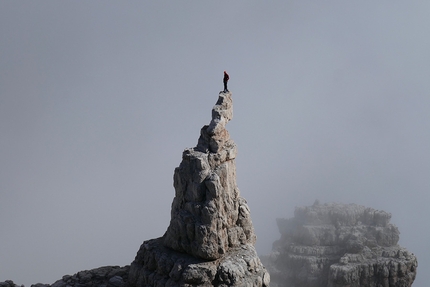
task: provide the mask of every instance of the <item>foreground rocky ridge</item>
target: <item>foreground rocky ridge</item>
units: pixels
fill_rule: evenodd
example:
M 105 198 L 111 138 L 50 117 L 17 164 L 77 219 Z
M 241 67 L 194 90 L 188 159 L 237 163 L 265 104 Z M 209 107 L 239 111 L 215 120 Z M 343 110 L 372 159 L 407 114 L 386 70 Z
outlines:
M 281 238 L 274 243 L 271 255 L 264 260 L 267 267 L 272 277 L 272 286 L 305 287 L 344 287 L 367 286 L 371 287 L 406 286 L 411 286 L 416 277 L 417 263 L 416 256 L 398 245 L 399 233 L 397 227 L 390 223 L 391 214 L 381 211 L 354 204 L 341 204 L 333 203 L 321 205 L 317 202 L 312 206 L 296 208 L 294 218 L 277 220 Z
M 66 275 L 52 284 L 41 284 L 43 283 L 32 284 L 31 287 L 73 287 L 71 286 L 80 287 L 94 287 L 98 286 L 109 287 L 125 287 L 128 279 L 129 265 L 123 267 L 115 266 L 105 266 L 89 270 L 80 271 L 73 275 Z M 4 282 L 0 282 L 0 287 L 22 287 L 25 285 L 18 286 L 12 280 L 8 280 Z

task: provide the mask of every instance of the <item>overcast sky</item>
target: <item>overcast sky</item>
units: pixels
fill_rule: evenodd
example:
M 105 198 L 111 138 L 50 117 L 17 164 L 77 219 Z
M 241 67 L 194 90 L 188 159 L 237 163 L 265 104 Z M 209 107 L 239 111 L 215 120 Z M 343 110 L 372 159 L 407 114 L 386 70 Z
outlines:
M 225 69 L 230 73 L 229 89 L 233 92 L 234 119 L 226 126 L 238 146 L 237 180 L 242 196 L 247 199 L 258 239 L 257 252 L 267 254 L 279 236 L 275 219 L 292 217 L 295 206 L 311 205 L 317 198 L 322 202 L 356 203 L 392 213 L 392 221 L 400 230 L 400 244 L 417 255 L 419 264 L 415 287 L 427 287 L 426 271 L 430 270 L 430 152 L 430 1 L 98 1 L 0 1 L 0 282 L 11 278 L 16 284 L 53 283 L 64 275 L 105 265 L 125 265 L 131 262 L 143 241 L 163 235 L 169 223 L 171 203 L 174 197 L 173 170 L 180 164 L 183 149 L 195 146 L 202 126 L 210 122 L 212 108 L 222 87 L 222 74 Z

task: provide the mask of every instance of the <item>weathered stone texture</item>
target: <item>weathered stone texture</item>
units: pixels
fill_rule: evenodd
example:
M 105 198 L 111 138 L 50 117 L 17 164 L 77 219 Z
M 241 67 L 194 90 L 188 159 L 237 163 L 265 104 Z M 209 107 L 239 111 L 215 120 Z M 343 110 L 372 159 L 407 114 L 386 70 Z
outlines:
M 79 272 L 72 276 L 68 275 L 52 284 L 36 284 L 31 287 L 108 287 L 215 286 L 241 286 L 269 287 L 270 277 L 257 255 L 254 245 L 256 240 L 248 206 L 246 200 L 240 197 L 236 181 L 236 169 L 234 160 L 237 153 L 236 145 L 230 138 L 225 126 L 232 118 L 233 110 L 231 93 L 220 93 L 219 98 L 212 111 L 212 119 L 209 125 L 203 127 L 196 147 L 184 150 L 181 165 L 175 169 L 174 176 L 175 197 L 172 204 L 170 224 L 163 237 L 145 241 L 141 246 L 134 261 L 127 267 L 108 266 Z M 12 281 L 0 282 L 0 287 L 17 287 Z
M 239 190 L 236 184 L 236 169 L 234 160 L 237 153 L 236 146 L 229 136 L 225 126 L 228 121 L 232 119 L 232 101 L 230 93 L 221 93 L 217 102 L 212 111 L 212 119 L 210 124 L 202 128 L 200 137 L 196 148 L 186 149 L 183 153 L 182 161 L 179 167 L 175 169 L 174 178 L 175 197 L 172 204 L 171 217 L 171 222 L 164 236 L 164 245 L 179 252 L 184 252 L 203 259 L 213 260 L 219 258 L 228 252 L 229 248 L 237 247 L 243 244 L 254 244 L 256 239 L 251 221 L 249 209 L 245 200 L 239 196 Z
M 391 217 L 389 213 L 353 204 L 342 204 L 332 203 L 323 205 L 316 202 L 313 206 L 295 208 L 295 218 L 277 220 L 278 225 L 282 238 L 274 243 L 272 254 L 266 258 L 268 269 L 272 276 L 272 286 L 307 287 L 337 287 L 346 286 L 350 287 L 367 286 L 371 287 L 406 286 L 411 286 L 416 276 L 417 260 L 413 254 L 398 245 L 399 233 L 397 227 L 389 223 Z
M 231 248 L 224 256 L 219 259 L 209 261 L 186 254 L 178 252 L 164 246 L 161 238 L 145 241 L 142 245 L 130 269 L 129 277 L 132 286 L 181 286 L 185 287 L 198 286 L 269 286 L 270 279 L 269 275 L 261 263 L 253 246 L 246 244 L 239 247 Z
M 181 164 L 175 169 L 174 176 L 175 196 L 172 203 L 170 224 L 163 237 L 144 242 L 130 268 L 129 284 L 133 287 L 162 286 L 269 286 L 270 276 L 262 264 L 253 246 L 256 240 L 248 206 L 246 200 L 241 198 L 236 182 L 235 158 L 237 153 L 236 145 L 230 138 L 225 126 L 232 119 L 233 109 L 231 93 L 220 93 L 218 100 L 212 111 L 212 119 L 210 124 L 202 127 L 197 147 L 184 150 Z

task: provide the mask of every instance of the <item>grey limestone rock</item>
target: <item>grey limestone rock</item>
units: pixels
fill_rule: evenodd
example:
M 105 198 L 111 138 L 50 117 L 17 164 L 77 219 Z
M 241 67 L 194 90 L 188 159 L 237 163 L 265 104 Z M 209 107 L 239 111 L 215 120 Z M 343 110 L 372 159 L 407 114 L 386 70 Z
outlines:
M 23 285 L 20 286 L 16 284 L 11 280 L 7 280 L 3 282 L 0 282 L 0 287 L 23 287 Z
M 386 212 L 354 204 L 340 204 L 336 203 L 322 204 L 316 203 L 311 206 L 296 208 L 294 218 L 277 220 L 281 238 L 274 243 L 272 253 L 264 260 L 268 269 L 272 276 L 272 286 L 340 287 L 345 286 L 351 287 L 366 286 L 372 287 L 405 286 L 411 286 L 416 276 L 417 262 L 416 256 L 398 245 L 399 233 L 397 227 L 390 223 L 391 214 Z
M 80 271 L 73 275 L 65 275 L 59 280 L 50 285 L 42 284 L 47 287 L 64 287 L 68 286 L 91 287 L 101 286 L 106 287 L 125 287 L 128 279 L 129 267 L 128 265 L 123 267 L 115 266 L 105 266 L 89 270 Z M 32 285 L 32 287 L 44 287 L 40 286 Z
M 178 252 L 164 246 L 162 238 L 145 241 L 142 245 L 131 267 L 129 275 L 129 282 L 131 286 L 226 286 L 269 286 L 270 277 L 256 253 L 255 249 L 252 245 L 246 244 L 239 247 L 232 248 L 222 257 L 216 260 L 206 260 L 184 253 Z
M 229 249 L 245 244 L 254 244 L 256 239 L 247 204 L 245 200 L 239 196 L 239 190 L 236 184 L 236 169 L 234 160 L 237 152 L 236 146 L 229 136 L 225 126 L 228 121 L 232 119 L 232 104 L 231 93 L 221 93 L 217 102 L 212 111 L 212 120 L 209 126 L 204 126 L 201 131 L 201 135 L 196 148 L 186 149 L 183 153 L 182 161 L 179 167 L 175 169 L 174 177 L 175 197 L 172 204 L 170 225 L 164 236 L 164 245 L 179 252 L 185 252 L 199 258 L 211 260 L 218 259 L 227 253 Z
M 170 224 L 162 238 L 145 241 L 142 245 L 131 265 L 128 284 L 133 287 L 156 286 L 269 286 L 270 276 L 261 262 L 253 246 L 256 240 L 248 206 L 246 200 L 240 197 L 239 190 L 236 183 L 236 174 L 235 159 L 237 152 L 236 145 L 230 138 L 225 126 L 233 117 L 233 107 L 231 93 L 221 93 L 212 111 L 212 119 L 209 125 L 203 127 L 196 147 L 187 149 L 183 152 L 182 161 L 174 173 L 175 196 L 172 203 Z
M 170 286 L 242 286 L 269 287 L 270 277 L 257 255 L 254 245 L 256 240 L 248 206 L 246 200 L 240 197 L 236 181 L 236 169 L 234 160 L 237 153 L 236 145 L 230 138 L 225 126 L 233 117 L 233 107 L 231 93 L 220 93 L 218 100 L 212 111 L 212 119 L 209 125 L 203 127 L 196 147 L 184 150 L 181 165 L 175 169 L 174 176 L 175 197 L 172 204 L 170 224 L 163 237 L 145 241 L 140 248 L 135 259 L 130 266 L 121 267 L 115 266 L 106 266 L 90 270 L 81 271 L 73 275 L 66 275 L 51 285 L 38 283 L 31 287 L 123 287 Z M 0 282 L 0 287 L 18 287 L 12 281 Z

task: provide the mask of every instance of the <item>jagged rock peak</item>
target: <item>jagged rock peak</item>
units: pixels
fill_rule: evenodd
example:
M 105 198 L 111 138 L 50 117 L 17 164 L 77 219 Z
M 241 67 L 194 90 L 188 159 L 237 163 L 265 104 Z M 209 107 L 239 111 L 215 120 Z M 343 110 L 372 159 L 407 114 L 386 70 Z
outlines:
M 266 265 L 272 277 L 272 286 L 319 287 L 353 287 L 366 286 L 370 287 L 411 286 L 416 276 L 417 262 L 416 256 L 398 245 L 399 235 L 398 228 L 389 222 L 391 214 L 386 212 L 354 204 L 342 204 L 336 203 L 320 204 L 316 201 L 315 205 L 295 208 L 294 218 L 277 220 L 281 238 L 274 243 L 271 255 L 267 259 Z
M 231 93 L 220 93 L 218 100 L 212 111 L 212 119 L 210 124 L 202 128 L 197 147 L 184 150 L 181 165 L 175 169 L 174 176 L 175 197 L 172 204 L 170 225 L 164 236 L 164 245 L 179 252 L 185 252 L 193 256 L 209 260 L 218 259 L 232 247 L 237 247 L 243 244 L 254 244 L 256 239 L 251 221 L 249 208 L 245 200 L 239 196 L 239 190 L 236 184 L 236 169 L 234 160 L 237 152 L 236 146 L 229 136 L 225 126 L 228 121 L 232 119 L 233 107 Z
M 212 110 L 212 119 L 208 128 L 208 133 L 212 135 L 220 132 L 224 129 L 227 122 L 233 118 L 233 108 L 232 95 L 229 91 L 228 93 L 220 93 L 219 98 L 216 104 Z
M 199 286 L 241 286 L 269 287 L 270 276 L 257 255 L 254 245 L 256 240 L 248 206 L 245 199 L 241 198 L 236 183 L 236 169 L 235 164 L 236 146 L 229 136 L 225 126 L 228 121 L 232 119 L 233 109 L 231 94 L 221 92 L 212 112 L 211 124 L 202 127 L 197 147 L 184 150 L 181 164 L 175 169 L 174 176 L 175 196 L 172 203 L 170 226 L 162 237 L 145 241 L 140 248 L 135 259 L 130 266 L 129 287 L 164 286 L 180 286 L 184 287 Z
M 231 93 L 221 93 L 217 102 L 212 111 L 212 122 L 202 128 L 198 146 L 184 151 L 181 165 L 175 169 L 174 176 L 175 197 L 172 204 L 171 222 L 164 236 L 159 238 L 144 241 L 130 266 L 107 266 L 79 272 L 72 276 L 66 275 L 51 285 L 38 283 L 30 287 L 92 287 L 96 286 L 111 287 L 194 287 L 199 286 L 240 287 L 244 286 L 261 287 L 269 287 L 270 275 L 262 264 L 253 245 L 256 239 L 246 200 L 240 197 L 236 182 L 235 166 L 236 146 L 225 129 L 226 123 L 232 119 L 233 110 Z M 0 287 L 19 287 L 11 281 L 0 282 Z
M 201 134 L 197 146 L 193 149 L 203 152 L 218 153 L 223 150 L 235 150 L 234 142 L 230 140 L 228 131 L 225 128 L 226 124 L 233 118 L 233 106 L 232 95 L 230 92 L 226 93 L 220 92 L 218 100 L 212 111 L 212 119 L 209 125 L 205 125 L 201 130 Z

